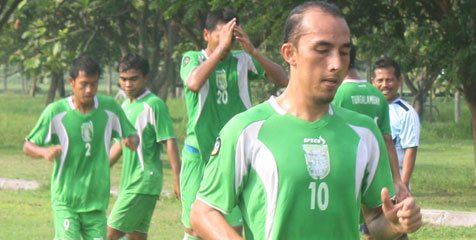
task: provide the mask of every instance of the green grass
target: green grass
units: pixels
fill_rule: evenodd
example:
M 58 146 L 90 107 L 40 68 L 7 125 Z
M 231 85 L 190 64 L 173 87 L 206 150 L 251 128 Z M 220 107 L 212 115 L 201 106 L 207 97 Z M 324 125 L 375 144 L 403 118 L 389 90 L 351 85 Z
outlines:
M 23 140 L 35 123 L 43 108 L 45 97 L 40 95 L 34 98 L 7 93 L 0 95 L 0 177 L 7 178 L 17 178 L 40 181 L 41 187 L 36 191 L 10 190 L 0 190 L 0 239 L 11 239 L 11 235 L 18 239 L 52 239 L 54 234 L 49 193 L 49 181 L 51 174 L 52 164 L 43 159 L 34 159 L 24 156 L 21 150 Z M 476 188 L 472 187 L 474 166 L 472 140 L 467 138 L 447 137 L 437 137 L 428 134 L 422 140 L 418 152 L 416 166 L 412 180 L 413 194 L 422 208 L 428 208 L 467 211 L 476 211 Z M 180 222 L 180 203 L 173 199 L 162 198 L 158 202 L 152 220 L 150 231 L 150 239 L 180 239 L 183 235 L 183 228 Z M 454 227 L 437 227 L 426 225 L 416 233 L 409 235 L 413 239 L 476 239 L 476 228 Z M 169 99 L 167 102 L 175 128 L 180 149 L 183 145 L 187 120 L 184 99 Z M 164 159 L 164 190 L 172 193 L 172 174 L 168 161 Z M 111 179 L 112 185 L 118 186 L 120 181 L 121 161 L 112 168 Z M 439 134 L 443 136 L 449 136 L 453 128 L 442 127 Z M 431 128 L 433 123 L 423 122 L 422 135 Z M 448 117 L 439 123 L 448 126 L 452 119 Z M 115 198 L 111 196 L 110 207 L 114 204 Z

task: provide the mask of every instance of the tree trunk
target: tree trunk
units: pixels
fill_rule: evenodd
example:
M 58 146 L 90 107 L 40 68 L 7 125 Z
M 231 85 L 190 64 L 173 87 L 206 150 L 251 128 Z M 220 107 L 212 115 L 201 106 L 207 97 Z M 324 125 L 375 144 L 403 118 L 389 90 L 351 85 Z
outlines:
M 46 106 L 52 102 L 53 102 L 55 98 L 55 94 L 58 87 L 59 79 L 56 73 L 56 71 L 52 71 L 51 74 L 51 80 L 49 89 L 45 105 Z
M 23 66 L 21 66 L 21 70 L 20 75 L 22 87 L 22 94 L 25 95 L 28 93 L 27 84 L 27 79 L 26 79 L 24 70 Z
M 459 90 L 457 90 L 454 96 L 455 109 L 454 116 L 454 120 L 456 123 L 459 122 L 461 114 L 461 94 Z
M 36 93 L 37 84 L 38 76 L 36 75 L 34 75 L 31 88 L 30 91 L 30 95 L 31 97 L 35 97 Z
M 58 80 L 57 83 L 57 89 L 58 95 L 62 98 L 66 97 L 64 82 L 64 75 L 62 71 L 61 70 L 57 70 L 59 71 L 56 71 L 56 76 Z
M 107 94 L 110 95 L 112 94 L 112 68 L 110 65 L 108 68 L 107 88 Z
M 8 70 L 9 66 L 8 61 L 5 63 L 4 72 L 4 92 L 7 92 L 8 90 L 8 83 L 7 85 L 8 77 Z
M 475 186 L 476 187 L 476 138 L 476 95 L 474 94 L 476 91 L 476 84 L 470 84 L 463 84 L 463 96 L 465 100 L 470 111 L 471 117 L 471 130 L 473 138 L 473 147 L 474 169 L 474 181 L 473 186 Z

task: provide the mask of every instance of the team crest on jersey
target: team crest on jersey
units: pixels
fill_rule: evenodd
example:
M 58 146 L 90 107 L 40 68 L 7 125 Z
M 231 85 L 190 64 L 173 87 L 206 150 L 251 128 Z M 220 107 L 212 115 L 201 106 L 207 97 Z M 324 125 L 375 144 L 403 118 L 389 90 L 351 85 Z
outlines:
M 218 88 L 223 91 L 227 89 L 227 86 L 226 71 L 223 69 L 219 70 L 217 70 L 215 74 L 216 76 L 216 83 Z
M 329 174 L 330 170 L 330 160 L 329 156 L 328 145 L 324 144 L 303 144 L 303 149 L 305 152 L 305 158 L 308 172 L 312 178 L 317 180 L 325 178 Z
M 186 66 L 190 61 L 190 57 L 188 56 L 186 56 L 183 60 L 183 66 Z
M 91 121 L 87 121 L 89 122 L 84 122 L 81 126 L 81 132 L 82 140 L 85 142 L 91 142 L 93 137 L 93 122 Z
M 219 137 L 217 137 L 216 140 L 214 147 L 214 148 L 211 153 L 211 156 L 214 156 L 218 154 L 221 146 L 221 141 Z

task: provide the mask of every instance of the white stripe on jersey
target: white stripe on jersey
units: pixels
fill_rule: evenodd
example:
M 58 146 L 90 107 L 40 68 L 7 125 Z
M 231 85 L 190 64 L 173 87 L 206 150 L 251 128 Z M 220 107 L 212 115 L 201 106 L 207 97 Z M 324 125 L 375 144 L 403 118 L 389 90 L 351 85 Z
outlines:
M 266 193 L 266 211 L 265 234 L 265 239 L 272 239 L 272 228 L 274 221 L 276 205 L 277 205 L 278 187 L 279 180 L 277 165 L 276 161 L 272 153 L 262 142 L 258 140 L 258 132 L 265 121 L 258 121 L 249 125 L 243 130 L 238 139 L 235 151 L 235 193 L 237 192 L 239 187 L 242 183 L 242 179 L 247 173 L 247 166 L 250 166 L 254 169 L 261 180 Z
M 380 157 L 380 151 L 378 142 L 376 138 L 370 129 L 356 126 L 348 124 L 359 136 L 360 140 L 358 146 L 355 173 L 355 185 L 356 199 L 358 198 L 361 186 L 365 172 L 368 172 L 368 178 L 364 181 L 368 184 L 364 190 L 362 194 L 365 194 L 374 178 L 378 165 Z
M 209 91 L 209 79 L 207 79 L 201 88 L 200 88 L 198 96 L 199 99 L 198 104 L 199 102 L 198 109 L 198 113 L 196 117 L 195 122 L 196 123 L 200 117 L 202 110 L 208 95 Z M 204 53 L 205 59 L 199 57 L 200 64 L 202 64 L 208 57 L 205 50 L 203 48 L 201 51 L 203 55 Z M 191 70 L 194 71 L 194 70 L 195 69 Z
M 137 117 L 135 124 L 135 128 L 137 129 L 137 133 L 139 137 L 140 141 L 137 149 L 137 153 L 139 158 L 142 170 L 144 171 L 145 167 L 144 166 L 144 158 L 142 146 L 143 144 L 143 132 L 148 123 L 152 124 L 153 125 L 155 130 L 157 129 L 154 111 L 153 110 L 148 104 L 144 102 L 143 104 L 144 106 L 143 110 Z
M 109 157 L 109 149 L 112 132 L 114 130 L 119 133 L 120 138 L 123 138 L 123 136 L 119 119 L 116 114 L 108 110 L 105 110 L 106 114 L 108 115 L 108 119 L 105 130 L 104 135 L 105 139 L 105 145 L 104 145 L 108 159 Z
M 238 59 L 237 68 L 237 76 L 239 92 L 240 97 L 243 103 L 247 109 L 251 107 L 251 101 L 249 93 L 248 80 L 248 70 L 252 70 L 255 74 L 259 74 L 251 58 L 248 54 L 240 52 L 232 55 Z
M 59 114 L 53 117 L 53 118 L 50 125 L 50 130 L 51 132 L 48 137 L 50 139 L 52 134 L 56 134 L 58 136 L 60 144 L 62 148 L 60 162 L 57 175 L 56 182 L 58 182 L 62 172 L 63 166 L 65 161 L 69 146 L 69 138 L 65 128 L 62 122 L 62 120 L 66 114 L 68 112 L 63 112 Z

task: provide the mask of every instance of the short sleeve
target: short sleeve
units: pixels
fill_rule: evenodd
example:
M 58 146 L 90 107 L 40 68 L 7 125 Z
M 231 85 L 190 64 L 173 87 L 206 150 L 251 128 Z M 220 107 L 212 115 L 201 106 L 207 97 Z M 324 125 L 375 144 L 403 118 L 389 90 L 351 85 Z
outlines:
M 383 187 L 387 187 L 391 195 L 394 196 L 394 190 L 392 177 L 387 150 L 382 135 L 376 127 L 372 131 L 372 137 L 365 140 L 368 149 L 367 154 L 369 154 L 369 161 L 366 170 L 364 183 L 362 193 L 363 191 L 362 203 L 369 207 L 376 207 L 382 204 L 381 199 L 381 190 Z
M 50 104 L 42 113 L 35 126 L 31 131 L 26 138 L 26 140 L 28 140 L 34 143 L 39 146 L 43 146 L 47 145 L 51 143 L 52 135 L 52 129 L 53 109 L 52 104 Z
M 162 100 L 159 100 L 157 104 L 156 115 L 156 121 L 157 125 L 156 130 L 156 140 L 157 142 L 172 138 L 175 138 L 175 133 L 173 127 L 172 121 L 169 114 L 167 106 Z
M 413 109 L 409 109 L 406 113 L 404 119 L 403 118 L 402 129 L 400 135 L 401 145 L 403 149 L 413 147 L 419 146 L 420 124 L 418 114 Z
M 238 186 L 236 186 L 236 182 L 244 182 L 239 180 L 235 181 L 235 172 L 236 166 L 242 166 L 246 168 L 245 163 L 244 155 L 236 152 L 245 150 L 239 146 L 237 134 L 230 125 L 227 124 L 220 135 L 217 139 L 209 161 L 206 166 L 200 188 L 199 192 L 197 194 L 197 198 L 216 209 L 226 214 L 230 213 L 233 208 L 237 203 L 238 195 Z
M 183 82 L 184 86 L 186 86 L 186 82 L 190 74 L 196 67 L 200 65 L 200 62 L 197 57 L 197 54 L 194 54 L 194 52 L 190 51 L 186 53 L 185 53 L 182 59 L 180 71 L 180 76 Z

